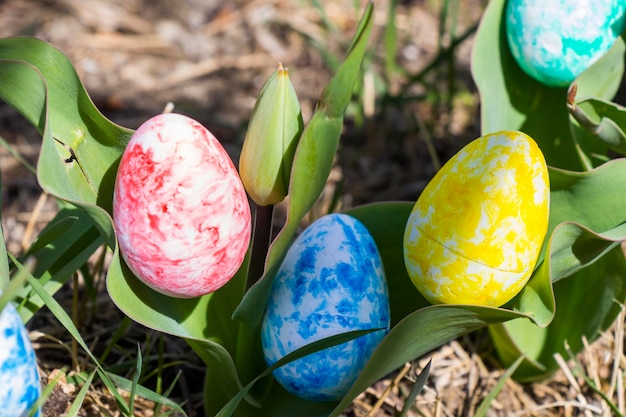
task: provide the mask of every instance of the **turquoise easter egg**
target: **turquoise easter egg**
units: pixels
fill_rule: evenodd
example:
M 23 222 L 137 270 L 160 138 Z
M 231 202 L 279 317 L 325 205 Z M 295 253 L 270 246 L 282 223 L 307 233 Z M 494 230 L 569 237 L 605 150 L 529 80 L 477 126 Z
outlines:
M 506 36 L 512 55 L 523 71 L 538 81 L 549 86 L 562 87 L 567 86 L 577 77 L 607 52 L 624 30 L 626 25 L 626 2 L 622 0 L 508 0 L 505 12 Z
M 18 313 L 12 304 L 7 304 L 0 313 L 0 417 L 13 417 L 20 416 L 33 407 L 40 395 L 40 386 L 35 353 L 29 339 L 28 334 Z M 35 416 L 39 415 L 38 411 Z
M 273 376 L 288 392 L 311 401 L 335 401 L 343 398 L 374 350 L 386 334 L 390 326 L 389 296 L 381 258 L 374 241 L 365 226 L 353 217 L 343 214 L 332 214 L 323 217 L 311 224 L 296 240 L 290 248 L 275 277 L 261 329 L 262 347 L 266 362 L 270 365 L 297 349 L 313 342 L 335 335 L 356 330 L 381 329 L 344 343 L 317 352 L 294 361 L 275 370 Z

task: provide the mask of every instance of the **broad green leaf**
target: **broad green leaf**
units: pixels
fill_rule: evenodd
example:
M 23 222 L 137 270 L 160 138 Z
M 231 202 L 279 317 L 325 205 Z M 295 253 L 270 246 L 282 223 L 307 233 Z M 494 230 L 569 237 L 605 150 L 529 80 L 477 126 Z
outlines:
M 232 398 L 237 395 L 240 390 L 242 385 L 239 380 L 236 366 L 232 357 L 224 347 L 217 343 L 206 341 L 199 341 L 195 339 L 186 339 L 187 342 L 206 365 L 204 406 L 207 411 L 214 413 L 219 410 Z M 211 389 L 213 395 L 208 394 Z
M 551 191 L 550 200 L 550 217 L 548 233 L 555 229 L 557 225 L 563 222 L 575 222 L 596 232 L 603 232 L 614 228 L 626 221 L 626 193 L 624 193 L 624 184 L 626 184 L 626 159 L 619 158 L 590 171 L 581 173 L 552 168 L 549 169 Z
M 575 80 L 576 87 L 576 95 L 573 100 L 578 110 L 588 114 L 588 118 L 593 122 L 599 124 L 599 130 L 592 133 L 588 128 L 582 128 L 580 123 L 576 121 L 576 117 L 570 117 L 573 135 L 582 152 L 589 157 L 590 162 L 595 165 L 606 161 L 607 148 L 623 152 L 626 148 L 623 137 L 624 125 L 619 125 L 610 117 L 599 116 L 588 101 L 596 101 L 613 105 L 608 101 L 614 97 L 620 87 L 624 70 L 624 58 L 626 47 L 624 40 L 620 37 L 606 54 Z
M 436 305 L 420 309 L 409 315 L 392 328 L 372 355 L 361 373 L 345 397 L 336 407 L 330 416 L 337 416 L 362 392 L 375 382 L 406 363 L 414 359 L 422 356 L 444 344 L 462 335 L 480 328 L 492 323 L 497 323 L 521 317 L 519 313 L 503 309 L 472 306 Z
M 508 308 L 526 315 L 535 324 L 540 327 L 544 327 L 548 325 L 554 317 L 555 307 L 554 295 L 549 272 L 544 263 L 539 263 L 528 282 L 524 287 L 521 292 L 502 308 Z
M 601 140 L 612 149 L 622 154 L 626 154 L 626 108 L 610 101 L 593 98 L 589 98 L 576 103 L 577 107 L 596 125 L 590 134 Z
M 305 127 L 295 152 L 289 186 L 289 199 L 286 224 L 271 245 L 268 253 L 264 276 L 246 294 L 242 302 L 235 312 L 235 317 L 254 327 L 259 326 L 262 316 L 259 312 L 259 305 L 264 307 L 276 272 L 303 218 L 317 200 L 325 185 L 332 166 L 337 149 L 343 125 L 343 117 L 359 74 L 373 22 L 373 3 L 370 1 L 361 20 L 348 55 L 322 93 L 317 109 Z
M 246 265 L 242 266 L 238 272 L 226 285 L 215 292 L 201 297 L 191 298 L 177 298 L 168 296 L 151 289 L 139 280 L 130 270 L 116 251 L 107 275 L 107 289 L 113 301 L 128 317 L 145 326 L 162 332 L 184 338 L 215 342 L 225 347 L 233 355 L 237 346 L 238 323 L 232 320 L 230 316 L 240 300 L 244 285 Z
M 567 343 L 574 352 L 578 352 L 583 348 L 582 341 L 583 336 L 592 341 L 599 337 L 601 332 L 609 327 L 619 312 L 619 302 L 623 303 L 626 298 L 626 263 L 621 249 L 617 246 L 605 256 L 567 278 L 555 283 L 556 302 L 558 307 L 553 321 L 549 326 L 543 329 L 525 320 L 515 320 L 502 324 L 492 325 L 489 329 L 498 355 L 505 366 L 509 366 L 519 357 L 523 357 L 524 361 L 513 376 L 518 380 L 529 381 L 545 378 L 559 368 L 553 357 L 556 352 L 563 354 Z
M 47 224 L 45 228 L 37 237 L 35 241 L 31 244 L 26 253 L 28 255 L 38 251 L 46 246 L 54 243 L 54 241 L 60 238 L 64 235 L 76 224 L 79 219 L 78 216 L 65 215 L 57 216 Z
M 623 38 L 619 37 L 611 48 L 603 56 L 574 80 L 577 86 L 577 96 L 581 99 L 594 98 L 606 100 L 612 99 L 618 91 L 624 71 L 624 56 L 626 52 L 626 45 Z
M 247 260 L 235 276 L 226 285 L 215 292 L 198 298 L 186 299 L 170 297 L 154 291 L 141 282 L 128 268 L 116 249 L 107 277 L 107 287 L 109 294 L 118 307 L 131 319 L 147 327 L 185 339 L 207 366 L 207 381 L 211 381 L 211 390 L 218 386 L 221 395 L 214 395 L 207 399 L 206 409 L 219 410 L 227 400 L 239 391 L 240 385 L 234 358 L 238 350 L 238 341 L 241 323 L 231 319 L 232 313 L 240 301 L 244 289 Z M 256 346 L 248 346 L 252 350 Z
M 17 110 L 41 132 L 43 139 L 37 169 L 38 178 L 42 187 L 52 195 L 74 203 L 89 213 L 110 246 L 115 244 L 112 222 L 110 218 L 113 188 L 117 164 L 132 131 L 113 124 L 100 113 L 89 98 L 71 63 L 63 53 L 50 44 L 35 38 L 25 37 L 0 39 L 0 98 Z
M 471 60 L 471 71 L 481 97 L 481 130 L 483 135 L 502 130 L 521 130 L 536 140 L 545 156 L 548 165 L 569 169 L 579 170 L 581 166 L 574 148 L 569 125 L 569 116 L 566 106 L 567 92 L 565 88 L 553 88 L 545 86 L 524 73 L 514 60 L 507 45 L 503 15 L 505 0 L 492 0 L 485 11 L 477 34 Z

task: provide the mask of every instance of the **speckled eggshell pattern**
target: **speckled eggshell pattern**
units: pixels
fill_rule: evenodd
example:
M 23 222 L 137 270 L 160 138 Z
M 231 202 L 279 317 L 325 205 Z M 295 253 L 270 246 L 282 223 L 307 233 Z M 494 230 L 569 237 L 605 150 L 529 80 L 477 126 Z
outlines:
M 408 274 L 419 291 L 432 303 L 465 304 L 493 306 L 501 306 L 514 297 L 527 282 L 537 261 L 547 231 L 549 211 L 549 177 L 544 157 L 534 140 L 521 132 L 502 131 L 478 138 L 466 146 L 447 162 L 429 183 L 418 199 L 408 220 L 404 236 L 404 256 Z
M 315 353 L 292 362 L 274 371 L 274 376 L 285 389 L 295 395 L 313 401 L 333 401 L 343 398 L 374 350 L 386 334 L 390 324 L 389 296 L 381 258 L 374 241 L 365 226 L 353 217 L 343 214 L 331 214 L 323 217 L 311 224 L 297 239 L 287 253 L 274 281 L 266 312 L 262 324 L 262 350 L 269 365 L 297 349 L 318 340 L 350 331 L 377 328 L 386 329 L 371 333 L 345 343 Z
M 185 298 L 201 296 L 219 289 L 234 275 L 242 263 L 249 244 L 251 229 L 250 209 L 245 191 L 231 159 L 216 138 L 198 122 L 179 114 L 162 114 L 149 119 L 135 132 L 122 156 L 116 180 L 113 207 L 115 224 L 121 253 L 131 270 L 144 282 L 155 290 L 168 295 Z
M 626 27 L 626 2 L 622 0 L 508 0 L 506 8 L 506 34 L 511 53 L 522 69 L 533 78 L 549 86 L 566 86 L 595 62 L 610 48 Z
M 0 313 L 0 417 L 15 417 L 32 408 L 40 395 L 41 391 L 35 353 L 29 339 L 28 334 L 19 315 L 12 304 L 7 304 Z M 39 411 L 34 415 L 39 416 Z

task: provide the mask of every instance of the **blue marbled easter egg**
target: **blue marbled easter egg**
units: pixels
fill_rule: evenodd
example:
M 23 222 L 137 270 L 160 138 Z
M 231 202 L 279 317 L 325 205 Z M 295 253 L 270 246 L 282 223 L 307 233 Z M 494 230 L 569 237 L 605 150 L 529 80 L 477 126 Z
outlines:
M 0 313 L 0 417 L 13 417 L 20 416 L 25 410 L 30 410 L 40 396 L 40 386 L 35 354 L 29 339 L 28 334 L 19 315 L 12 304 L 7 304 Z
M 626 2 L 622 0 L 508 0 L 506 7 L 506 34 L 511 53 L 521 68 L 528 74 L 540 82 L 550 86 L 566 86 L 595 62 L 609 49 L 624 30 L 626 25 Z
M 350 331 L 379 328 L 383 329 L 317 352 L 292 362 L 274 371 L 274 377 L 286 390 L 299 397 L 313 401 L 332 401 L 342 399 L 377 346 L 386 334 L 390 326 L 389 296 L 381 258 L 374 241 L 365 226 L 353 217 L 343 214 L 329 214 L 315 221 L 298 237 L 288 252 L 276 276 L 262 324 L 262 347 L 266 362 L 270 365 L 298 348 L 325 338 Z

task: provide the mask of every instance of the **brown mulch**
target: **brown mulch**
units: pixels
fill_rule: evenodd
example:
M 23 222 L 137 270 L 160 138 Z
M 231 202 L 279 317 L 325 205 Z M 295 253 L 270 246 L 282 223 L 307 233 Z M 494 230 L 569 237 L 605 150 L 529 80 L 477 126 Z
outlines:
M 0 36 L 33 35 L 51 42 L 69 56 L 97 106 L 113 121 L 134 128 L 172 102 L 176 110 L 202 121 L 223 143 L 236 161 L 247 121 L 261 86 L 280 60 L 289 68 L 291 78 L 302 103 L 304 120 L 309 118 L 321 91 L 332 73 L 314 44 L 339 57 L 348 45 L 359 15 L 352 0 L 324 0 L 325 19 L 310 1 L 298 0 L 191 0 L 178 2 L 141 0 L 6 0 L 0 4 Z M 429 73 L 422 82 L 409 83 L 403 74 L 395 74 L 389 81 L 390 98 L 399 92 L 410 98 L 401 103 L 376 101 L 377 76 L 383 73 L 383 39 L 389 1 L 377 1 L 371 63 L 364 75 L 366 90 L 359 105 L 363 113 L 350 108 L 340 151 L 321 205 L 327 205 L 338 188 L 341 208 L 375 201 L 415 199 L 441 163 L 479 134 L 477 94 L 469 76 L 471 37 L 458 48 L 453 59 Z M 490 354 L 485 334 L 479 332 L 452 342 L 415 361 L 371 387 L 355 400 L 344 416 L 394 416 L 401 410 L 416 376 L 432 358 L 431 376 L 407 416 L 472 416 L 504 372 Z M 573 370 L 570 361 L 549 380 L 523 385 L 509 379 L 492 404 L 487 416 L 609 416 L 613 414 L 597 393 Z M 0 147 L 0 169 L 2 173 L 3 227 L 11 253 L 21 254 L 56 211 L 54 198 L 42 194 L 34 175 Z M 44 378 L 61 377 L 43 412 L 47 416 L 63 415 L 79 390 L 66 379 L 88 366 L 88 359 L 73 345 L 64 330 L 44 311 L 29 323 Z M 178 371 L 182 374 L 171 397 L 184 402 L 188 415 L 200 415 L 202 364 L 190 356 L 183 341 L 147 331 L 139 325 L 132 324 L 106 363 L 130 361 L 138 343 L 155 351 L 161 346 L 175 364 L 164 378 L 172 380 Z M 436 57 L 441 42 L 450 44 L 450 32 L 439 36 L 439 1 L 411 0 L 398 2 L 398 61 L 409 74 L 419 73 Z M 584 371 L 624 414 L 624 316 L 620 317 L 615 326 L 578 356 Z M 77 320 L 82 324 L 81 333 L 97 355 L 102 353 L 123 318 L 102 290 L 83 305 Z M 41 137 L 9 107 L 0 104 L 0 134 L 30 163 L 35 165 Z M 108 391 L 97 384 L 87 394 L 80 416 L 120 415 Z M 484 0 L 460 1 L 455 33 L 461 34 L 479 20 Z M 154 416 L 154 404 L 137 399 L 135 416 Z M 56 296 L 71 312 L 73 291 L 70 285 Z M 453 87 L 446 72 L 449 64 L 454 66 Z M 445 99 L 452 86 L 454 99 Z M 105 277 L 98 277 L 100 288 Z

